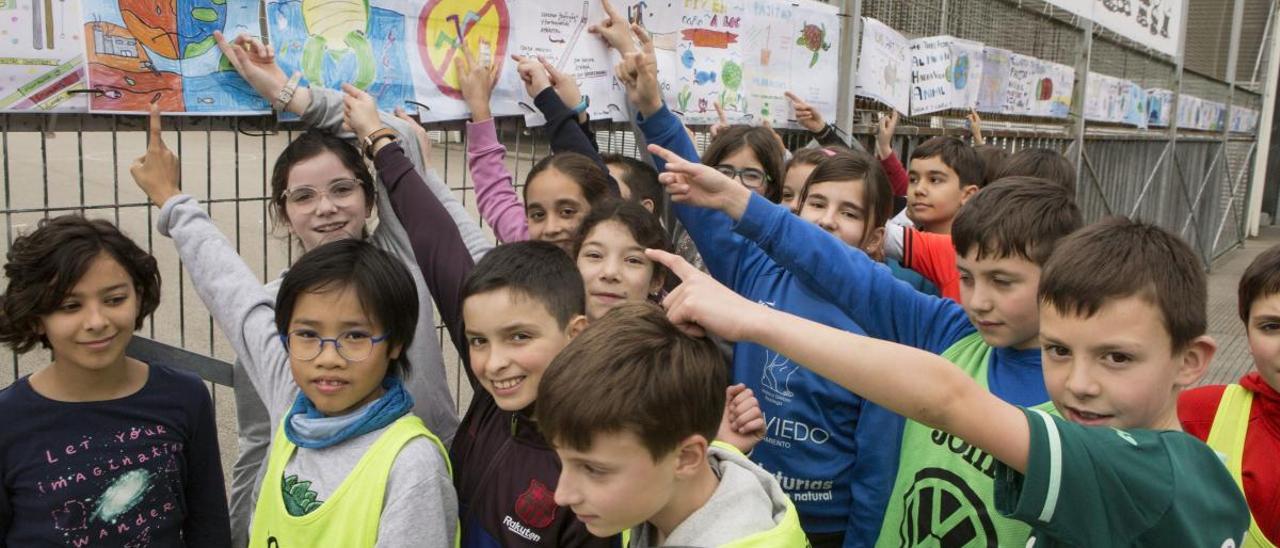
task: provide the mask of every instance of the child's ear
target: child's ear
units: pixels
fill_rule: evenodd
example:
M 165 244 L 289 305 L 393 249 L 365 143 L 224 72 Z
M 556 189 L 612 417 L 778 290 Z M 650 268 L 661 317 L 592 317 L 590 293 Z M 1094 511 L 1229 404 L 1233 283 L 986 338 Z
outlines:
M 567 335 L 571 340 L 576 337 L 584 331 L 588 324 L 588 318 L 584 315 L 575 315 L 569 322 L 566 328 Z
M 640 201 L 641 205 L 652 214 L 655 210 L 655 205 L 653 200 L 647 198 Z
M 665 283 L 666 271 L 661 269 L 656 268 L 656 263 L 655 265 L 655 271 L 651 279 L 648 290 L 649 296 L 656 296 L 659 294 Z
M 865 234 L 861 247 L 867 254 L 878 260 L 883 260 L 883 246 L 885 229 L 882 224 Z
M 676 477 L 685 479 L 695 476 L 702 468 L 707 466 L 707 456 L 709 448 L 709 442 L 701 435 L 694 434 L 687 437 L 677 445 Z
M 403 345 L 398 344 L 391 347 L 388 354 L 388 360 L 395 360 L 400 356 L 403 349 Z
M 976 185 L 966 185 L 962 187 L 961 204 L 964 204 L 969 199 L 977 193 L 981 189 Z
M 1176 387 L 1180 389 L 1192 386 L 1201 379 L 1206 372 L 1216 352 L 1217 344 L 1213 338 L 1207 335 L 1202 335 L 1189 342 L 1179 358 L 1178 371 L 1175 380 Z

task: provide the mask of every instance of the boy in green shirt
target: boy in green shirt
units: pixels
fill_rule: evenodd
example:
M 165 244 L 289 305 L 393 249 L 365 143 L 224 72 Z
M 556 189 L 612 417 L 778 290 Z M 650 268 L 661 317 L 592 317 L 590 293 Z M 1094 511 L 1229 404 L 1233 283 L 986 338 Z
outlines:
M 1158 227 L 1115 217 L 1086 228 L 1061 241 L 1043 269 L 1038 292 L 1045 383 L 1053 403 L 1064 418 L 1006 403 L 988 392 L 941 357 L 912 348 L 842 332 L 748 302 L 674 256 L 650 250 L 650 256 L 666 265 L 685 282 L 663 301 L 673 322 L 694 330 L 709 330 L 731 340 L 747 340 L 769 347 L 841 385 L 896 412 L 950 434 L 995 457 L 996 506 L 1001 513 L 1032 525 L 1031 546 L 1239 546 L 1250 519 L 1246 503 L 1219 457 L 1203 443 L 1180 431 L 1176 410 L 1177 393 L 1203 376 L 1217 346 L 1206 334 L 1206 279 L 1195 254 L 1184 241 Z M 919 499 L 946 507 L 948 492 Z

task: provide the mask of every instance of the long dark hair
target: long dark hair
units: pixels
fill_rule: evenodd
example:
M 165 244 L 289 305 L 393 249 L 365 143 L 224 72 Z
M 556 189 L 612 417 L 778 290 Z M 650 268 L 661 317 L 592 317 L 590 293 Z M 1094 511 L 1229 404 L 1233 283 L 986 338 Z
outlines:
M 767 178 L 764 196 L 773 203 L 780 203 L 784 176 L 785 151 L 770 128 L 735 125 L 719 133 L 702 155 L 702 164 L 713 166 L 720 164 L 726 158 L 745 148 L 750 148 L 762 166 Z
M 281 152 L 274 165 L 271 180 L 271 212 L 274 223 L 289 222 L 284 195 L 287 188 L 290 170 L 298 163 L 318 156 L 326 152 L 333 153 L 345 167 L 351 171 L 360 183 L 368 204 L 374 204 L 375 193 L 372 175 L 358 150 L 351 144 L 327 132 L 311 129 L 293 141 Z
M 580 226 L 574 249 L 574 257 L 576 258 L 586 238 L 597 225 L 608 221 L 617 222 L 625 227 L 636 242 L 642 247 L 672 252 L 672 247 L 667 235 L 657 217 L 638 203 L 611 198 L 606 199 L 595 205 Z M 667 279 L 667 272 L 665 267 L 654 261 L 652 279 L 663 281 Z
M 528 191 L 530 184 L 536 177 L 549 169 L 554 169 L 566 175 L 579 186 L 588 204 L 595 204 L 608 194 L 608 173 L 590 158 L 581 154 L 572 152 L 560 152 L 543 157 L 531 169 L 527 175 L 523 192 L 524 203 L 528 203 Z

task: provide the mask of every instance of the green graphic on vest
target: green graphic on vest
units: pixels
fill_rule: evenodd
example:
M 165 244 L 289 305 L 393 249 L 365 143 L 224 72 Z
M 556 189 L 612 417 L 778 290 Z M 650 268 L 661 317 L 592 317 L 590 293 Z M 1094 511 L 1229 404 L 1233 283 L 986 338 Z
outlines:
M 281 493 L 285 507 L 290 516 L 301 516 L 306 515 L 322 506 L 322 501 L 317 500 L 317 493 L 310 489 L 311 481 L 299 481 L 297 474 L 283 477 Z
M 998 547 L 999 539 L 989 513 L 982 499 L 957 475 L 948 470 L 940 468 L 924 468 L 916 474 L 914 483 L 904 496 L 903 504 L 904 510 L 899 532 L 903 547 Z

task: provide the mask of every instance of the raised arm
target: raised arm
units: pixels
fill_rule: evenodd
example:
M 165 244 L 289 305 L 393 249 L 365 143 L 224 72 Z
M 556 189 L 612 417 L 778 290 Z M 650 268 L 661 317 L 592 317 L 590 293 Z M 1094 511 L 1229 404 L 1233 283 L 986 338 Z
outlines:
M 909 177 L 892 146 L 892 142 L 899 120 L 899 114 L 896 110 L 886 114 L 882 114 L 877 125 L 876 148 L 876 156 L 889 179 L 894 196 L 905 196 L 909 187 Z
M 496 69 L 490 65 L 477 62 L 465 43 L 462 48 L 463 55 L 455 58 L 455 69 L 458 75 L 459 88 L 473 116 L 467 126 L 467 143 L 468 167 L 475 189 L 478 209 L 483 220 L 491 226 L 500 241 L 507 243 L 528 240 L 529 236 L 527 217 L 513 186 L 513 177 L 505 164 L 506 149 L 499 141 L 490 108 L 491 91 L 496 78 Z
M 606 173 L 610 191 L 613 196 L 620 196 L 618 185 L 609 173 L 597 148 L 581 127 L 588 120 L 585 112 L 579 113 L 574 110 L 584 100 L 573 76 L 561 71 L 542 57 L 530 58 L 513 54 L 512 59 L 518 63 L 517 69 L 529 95 L 533 98 L 536 108 L 541 111 L 546 119 L 543 129 L 553 154 L 563 152 L 574 152 L 590 158 Z
M 1030 447 L 1030 431 L 1023 411 L 988 392 L 947 360 L 932 353 L 835 329 L 751 302 L 733 293 L 677 256 L 657 250 L 646 251 L 650 258 L 667 266 L 683 283 L 663 303 L 672 322 L 693 334 L 708 331 L 730 340 L 750 341 L 774 350 L 816 373 L 896 413 L 962 438 L 1018 471 L 1025 471 Z

